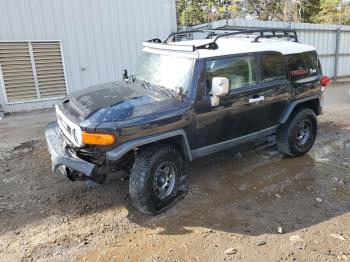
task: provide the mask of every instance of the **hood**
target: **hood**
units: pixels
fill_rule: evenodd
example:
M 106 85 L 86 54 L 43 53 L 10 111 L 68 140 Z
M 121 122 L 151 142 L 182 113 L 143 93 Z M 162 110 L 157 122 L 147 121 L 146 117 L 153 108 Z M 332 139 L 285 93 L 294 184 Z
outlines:
M 83 89 L 77 92 L 71 93 L 66 101 L 63 102 L 63 110 L 77 120 L 83 121 L 86 120 L 93 122 L 101 122 L 122 121 L 150 114 L 163 112 L 183 107 L 186 104 L 178 99 L 165 94 L 159 90 L 154 88 L 150 89 L 145 88 L 141 82 L 130 83 L 123 81 L 118 81 L 95 86 Z

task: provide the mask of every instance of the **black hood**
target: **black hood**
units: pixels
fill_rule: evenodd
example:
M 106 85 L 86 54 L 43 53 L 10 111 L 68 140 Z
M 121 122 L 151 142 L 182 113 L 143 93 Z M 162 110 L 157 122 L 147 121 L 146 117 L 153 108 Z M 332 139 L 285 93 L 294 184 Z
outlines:
M 172 97 L 156 88 L 148 89 L 146 85 L 141 82 L 137 81 L 133 83 L 129 83 L 124 81 L 118 81 L 90 87 L 70 94 L 67 100 L 63 102 L 63 110 L 71 115 L 76 119 L 81 121 L 86 120 L 93 122 L 101 122 L 122 121 L 150 114 L 162 112 L 180 108 L 186 105 L 176 97 Z

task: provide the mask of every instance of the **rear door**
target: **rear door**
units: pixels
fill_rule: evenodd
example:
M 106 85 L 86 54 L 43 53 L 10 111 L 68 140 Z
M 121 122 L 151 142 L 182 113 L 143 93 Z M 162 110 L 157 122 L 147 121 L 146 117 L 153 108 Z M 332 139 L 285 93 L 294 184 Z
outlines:
M 261 112 L 259 114 L 259 124 L 260 129 L 265 129 L 279 124 L 279 121 L 287 106 L 292 96 L 292 87 L 289 80 L 287 73 L 286 67 L 285 58 L 281 53 L 275 52 L 264 52 L 259 54 L 260 84 L 259 84 L 264 96 L 263 105 Z

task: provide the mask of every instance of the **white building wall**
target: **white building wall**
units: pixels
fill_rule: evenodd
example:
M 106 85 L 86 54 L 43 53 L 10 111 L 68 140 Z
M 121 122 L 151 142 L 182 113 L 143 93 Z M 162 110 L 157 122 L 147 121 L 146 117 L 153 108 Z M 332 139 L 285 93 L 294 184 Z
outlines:
M 0 0 L 0 41 L 25 40 L 62 40 L 68 89 L 70 92 L 96 84 L 120 79 L 122 69 L 127 68 L 132 72 L 137 58 L 141 49 L 141 41 L 153 38 L 163 38 L 171 32 L 176 31 L 176 17 L 175 0 L 29 0 Z M 40 102 L 4 106 L 7 111 L 11 111 L 48 106 L 51 102 L 40 103 Z M 0 103 L 4 104 L 2 90 L 0 90 Z

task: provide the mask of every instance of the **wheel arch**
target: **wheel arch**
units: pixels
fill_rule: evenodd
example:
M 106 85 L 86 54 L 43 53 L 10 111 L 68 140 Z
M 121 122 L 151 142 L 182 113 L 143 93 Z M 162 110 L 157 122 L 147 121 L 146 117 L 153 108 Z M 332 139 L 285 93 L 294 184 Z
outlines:
M 301 108 L 308 108 L 312 109 L 315 113 L 316 115 L 320 115 L 322 110 L 321 105 L 321 99 L 320 95 L 316 95 L 318 96 L 313 96 L 294 101 L 289 104 L 287 109 L 285 111 L 281 117 L 279 122 L 282 124 L 286 123 L 293 112 Z
M 156 144 L 164 143 L 168 143 L 172 144 L 177 147 L 180 152 L 187 161 L 192 161 L 192 158 L 187 136 L 184 130 L 180 129 L 181 130 L 176 130 L 159 134 L 138 138 L 124 143 L 113 150 L 107 153 L 107 160 L 112 161 L 116 161 L 132 150 L 136 148 L 140 148 L 151 145 Z

